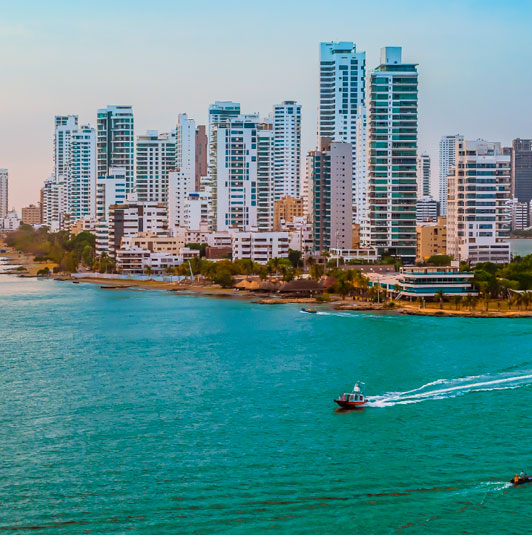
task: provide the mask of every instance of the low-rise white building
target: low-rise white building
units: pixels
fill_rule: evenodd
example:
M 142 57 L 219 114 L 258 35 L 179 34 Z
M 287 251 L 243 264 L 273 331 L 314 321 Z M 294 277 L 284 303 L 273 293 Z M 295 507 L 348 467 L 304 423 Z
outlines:
M 248 258 L 255 262 L 263 264 L 267 263 L 272 258 L 288 258 L 290 237 L 288 232 L 232 232 L 232 256 L 233 260 Z

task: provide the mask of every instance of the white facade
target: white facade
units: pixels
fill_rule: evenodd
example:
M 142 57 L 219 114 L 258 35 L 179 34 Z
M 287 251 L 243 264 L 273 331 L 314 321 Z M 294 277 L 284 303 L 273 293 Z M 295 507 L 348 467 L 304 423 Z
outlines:
M 426 196 L 430 196 L 431 192 L 431 163 L 429 154 L 422 153 L 417 156 L 417 194 L 418 200 Z
M 211 205 L 211 195 L 207 192 L 191 192 L 184 204 L 184 209 L 183 226 L 189 230 L 199 230 L 203 227 L 208 226 L 209 222 L 209 213 Z
M 366 65 L 365 52 L 356 52 L 356 45 L 352 42 L 322 42 L 320 46 L 320 96 L 318 126 L 318 139 L 326 137 L 334 141 L 350 143 L 352 148 L 352 181 L 353 207 L 356 207 L 357 177 L 357 121 L 364 112 L 365 101 Z
M 8 212 L 4 218 L 0 218 L 0 229 L 4 230 L 9 231 L 17 230 L 21 223 L 21 220 L 15 210 Z
M 59 179 L 53 174 L 45 180 L 42 192 L 43 202 L 43 224 L 49 227 L 52 232 L 56 232 L 68 224 L 67 212 L 68 196 L 67 184 L 63 179 Z
M 215 215 L 215 228 L 219 231 L 231 229 L 248 230 L 252 227 L 257 227 L 258 183 L 258 136 L 260 127 L 259 118 L 257 114 L 239 116 L 216 128 L 214 134 L 213 151 L 216 157 L 216 167 L 214 171 L 213 196 L 213 208 Z
M 257 169 L 256 186 L 257 208 L 257 227 L 259 231 L 269 231 L 273 230 L 274 209 L 275 195 L 275 166 L 277 161 L 276 146 L 276 136 L 272 128 L 274 122 L 266 119 L 262 123 L 258 125 L 257 136 Z
M 288 232 L 232 232 L 232 260 L 248 258 L 255 262 L 263 264 L 267 263 L 271 258 L 288 258 L 290 237 Z
M 228 121 L 240 115 L 240 103 L 229 101 L 217 101 L 210 106 L 208 111 L 209 115 L 207 137 L 208 135 L 208 177 L 204 184 L 213 187 L 216 175 L 216 169 L 217 163 L 215 147 L 216 140 L 215 133 L 217 127 L 224 124 Z M 217 217 L 213 213 L 213 218 Z
M 55 116 L 54 123 L 55 123 L 54 140 L 54 172 L 58 180 L 63 181 L 67 181 L 70 163 L 70 145 L 72 133 L 78 129 L 78 115 L 67 115 L 65 116 Z
M 361 229 L 366 230 L 366 238 L 361 238 L 363 242 L 369 240 L 367 205 L 367 177 L 366 154 L 366 121 L 367 119 L 365 106 L 361 111 L 357 119 L 356 140 L 355 152 L 356 151 L 355 169 L 354 194 L 353 217 L 353 222 L 361 225 Z
M 442 136 L 439 147 L 439 190 L 440 210 L 441 216 L 447 216 L 448 181 L 448 175 L 450 170 L 454 167 L 456 159 L 456 141 L 463 141 L 463 136 L 458 134 L 456 135 L 450 135 Z
M 176 228 L 185 226 L 185 206 L 190 194 L 193 190 L 194 186 L 194 177 L 188 176 L 184 173 L 180 171 L 171 171 L 169 175 L 168 206 L 168 215 L 170 232 L 174 233 Z
M 125 105 L 111 105 L 104 109 L 99 109 L 97 115 L 97 176 L 105 176 L 111 168 L 123 168 L 126 174 L 127 192 L 130 193 L 134 191 L 134 121 L 132 107 Z
M 274 135 L 274 177 L 273 181 L 274 201 L 286 196 L 300 197 L 301 191 L 301 106 L 294 101 L 286 101 L 274 106 L 272 115 Z
M 195 163 L 196 133 L 196 126 L 194 120 L 188 118 L 187 114 L 179 114 L 178 118 L 177 131 L 176 160 L 175 168 L 181 172 L 190 183 L 192 188 L 195 188 Z
M 70 222 L 74 222 L 85 217 L 95 218 L 96 214 L 96 131 L 87 124 L 71 132 L 70 136 L 69 157 L 66 182 L 67 192 L 67 212 L 70 218 Z
M 0 171 L 0 219 L 7 217 L 8 211 L 8 203 L 9 199 L 8 194 L 8 169 L 2 168 Z
M 474 263 L 487 261 L 499 263 L 508 262 L 510 258 L 509 237 L 509 224 L 506 204 L 510 197 L 510 155 L 503 154 L 501 144 L 482 140 L 468 141 L 461 140 L 456 143 L 456 160 L 454 169 L 448 177 L 447 251 L 456 260 L 468 260 Z
M 144 135 L 137 136 L 136 153 L 136 193 L 140 202 L 159 202 L 166 203 L 168 199 L 168 173 L 176 168 L 176 132 L 158 134 L 157 130 L 150 130 Z
M 523 230 L 529 228 L 530 224 L 530 204 L 526 202 L 519 202 L 516 197 L 506 202 L 508 213 L 508 219 L 511 226 L 511 230 Z

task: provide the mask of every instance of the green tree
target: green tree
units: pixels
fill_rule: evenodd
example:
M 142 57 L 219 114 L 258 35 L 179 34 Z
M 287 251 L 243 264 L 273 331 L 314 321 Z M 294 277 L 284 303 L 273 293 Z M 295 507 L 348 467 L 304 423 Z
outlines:
M 288 258 L 294 268 L 303 267 L 302 255 L 302 251 L 290 249 L 289 251 Z

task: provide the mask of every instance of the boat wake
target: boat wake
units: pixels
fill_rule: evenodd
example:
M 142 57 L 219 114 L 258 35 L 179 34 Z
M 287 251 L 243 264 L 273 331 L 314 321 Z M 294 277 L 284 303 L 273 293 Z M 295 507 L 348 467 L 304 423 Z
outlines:
M 501 374 L 497 376 L 486 375 L 472 376 L 455 379 L 440 379 L 430 382 L 415 389 L 403 392 L 390 392 L 380 396 L 368 396 L 368 402 L 366 406 L 373 407 L 390 407 L 396 405 L 400 405 L 418 403 L 423 401 L 445 399 L 463 395 L 474 392 L 514 389 L 528 386 L 532 384 L 532 374 L 515 375 Z

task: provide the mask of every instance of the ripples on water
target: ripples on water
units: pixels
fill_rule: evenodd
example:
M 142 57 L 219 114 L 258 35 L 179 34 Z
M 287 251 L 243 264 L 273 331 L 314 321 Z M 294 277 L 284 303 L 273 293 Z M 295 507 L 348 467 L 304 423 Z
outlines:
M 0 532 L 26 533 L 244 534 L 266 532 L 297 534 L 376 533 L 499 533 L 507 525 L 525 525 L 531 518 L 529 488 L 509 489 L 506 482 L 516 470 L 531 469 L 532 459 L 526 438 L 531 400 L 532 362 L 527 358 L 532 339 L 532 321 L 403 317 L 327 311 L 317 315 L 299 314 L 299 306 L 256 306 L 240 300 L 220 300 L 162 293 L 122 291 L 104 292 L 93 286 L 0 277 L 1 342 L 0 401 L 2 460 Z M 358 379 L 364 380 L 372 405 L 362 411 L 337 413 L 332 400 Z

